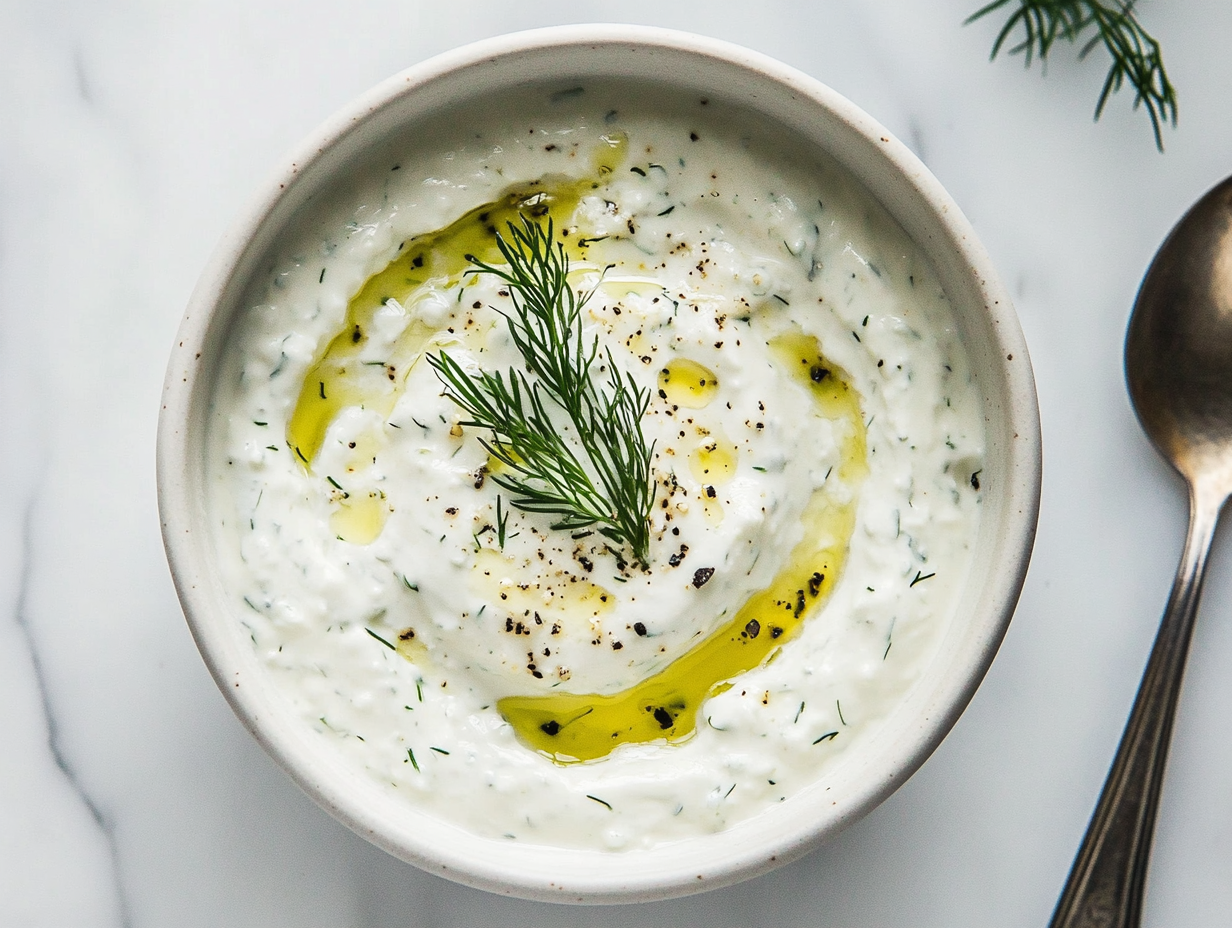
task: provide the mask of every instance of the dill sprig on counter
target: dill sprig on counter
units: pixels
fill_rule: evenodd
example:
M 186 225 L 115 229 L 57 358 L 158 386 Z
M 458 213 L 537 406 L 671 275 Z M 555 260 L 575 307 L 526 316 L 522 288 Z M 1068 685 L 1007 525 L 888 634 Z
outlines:
M 524 359 L 526 370 L 481 371 L 473 377 L 445 352 L 428 358 L 446 389 L 446 394 L 471 417 L 461 424 L 490 430 L 492 438 L 480 442 L 509 471 L 491 474 L 491 480 L 517 496 L 510 503 L 524 511 L 557 516 L 552 529 L 575 530 L 591 526 L 616 543 L 629 545 L 638 560 L 646 564 L 650 536 L 649 515 L 657 491 L 650 478 L 653 446 L 646 441 L 641 424 L 651 394 L 618 368 L 610 351 L 600 353 L 597 335 L 588 341 L 582 332 L 581 311 L 592 292 L 577 294 L 568 282 L 569 262 L 562 244 L 555 242 L 552 220 L 543 225 L 523 217 L 521 227 L 509 223 L 507 237 L 499 233 L 496 241 L 508 267 L 494 267 L 468 255 L 475 268 L 508 283 L 513 309 L 505 315 L 511 337 Z M 563 412 L 572 428 L 572 440 L 550 413 L 549 404 Z
M 1144 107 L 1150 119 L 1157 148 L 1163 150 L 1161 126 L 1166 121 L 1176 126 L 1178 112 L 1175 90 L 1166 73 L 1159 43 L 1142 27 L 1135 14 L 1136 0 L 994 0 L 967 18 L 967 24 L 1010 6 L 1016 7 L 995 40 L 990 57 L 994 59 L 1015 30 L 1021 28 L 1022 40 L 1008 50 L 1010 54 L 1023 54 L 1027 67 L 1036 56 L 1044 62 L 1058 38 L 1076 43 L 1093 29 L 1094 33 L 1080 49 L 1079 57 L 1083 58 L 1102 43 L 1112 60 L 1094 113 L 1098 120 L 1110 96 L 1127 83 L 1135 90 L 1134 108 Z

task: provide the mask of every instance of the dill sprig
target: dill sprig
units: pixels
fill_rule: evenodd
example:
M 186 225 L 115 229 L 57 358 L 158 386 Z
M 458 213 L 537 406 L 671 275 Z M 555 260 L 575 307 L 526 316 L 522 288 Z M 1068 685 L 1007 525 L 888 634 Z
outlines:
M 523 216 L 521 227 L 508 223 L 509 237 L 499 234 L 496 241 L 508 267 L 494 267 L 468 255 L 473 266 L 508 283 L 514 309 L 504 314 L 512 340 L 524 359 L 526 369 L 469 374 L 445 352 L 428 358 L 449 395 L 471 418 L 461 424 L 491 431 L 491 440 L 480 439 L 487 451 L 510 471 L 490 476 L 501 487 L 517 495 L 510 503 L 524 511 L 554 515 L 553 529 L 575 530 L 592 526 L 615 543 L 628 545 L 638 560 L 646 564 L 649 541 L 649 515 L 657 491 L 650 478 L 653 444 L 648 445 L 640 424 L 651 395 L 617 367 L 610 349 L 600 355 L 597 335 L 588 341 L 582 332 L 581 311 L 593 291 L 577 294 L 568 282 L 569 261 L 562 244 L 555 242 L 552 220 L 544 226 Z M 575 441 L 570 441 L 553 418 L 548 402 L 567 416 Z
M 1136 0 L 994 0 L 967 18 L 967 24 L 1013 4 L 1017 6 L 995 40 L 990 57 L 994 60 L 1015 29 L 1021 27 L 1023 40 L 1009 49 L 1010 54 L 1022 54 L 1028 68 L 1035 56 L 1044 62 L 1058 38 L 1075 43 L 1093 27 L 1096 33 L 1080 48 L 1079 57 L 1084 58 L 1101 43 L 1112 58 L 1095 110 L 1095 119 L 1099 119 L 1110 96 L 1127 83 L 1135 90 L 1134 108 L 1144 107 L 1150 119 L 1157 149 L 1163 151 L 1161 124 L 1167 121 L 1176 126 L 1178 112 L 1175 89 L 1167 76 L 1159 43 L 1140 24 L 1135 13 Z

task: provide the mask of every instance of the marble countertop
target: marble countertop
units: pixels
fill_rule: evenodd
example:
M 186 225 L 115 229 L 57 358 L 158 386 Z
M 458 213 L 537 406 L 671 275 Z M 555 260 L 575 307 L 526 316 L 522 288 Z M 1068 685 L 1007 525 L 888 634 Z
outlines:
M 980 0 L 763 2 L 522 2 L 379 0 L 343 5 L 315 0 L 58 3 L 9 0 L 0 11 L 0 420 L 11 443 L 0 459 L 0 698 L 10 745 L 0 753 L 0 923 L 9 926 L 256 926 L 581 925 L 1044 926 L 1113 755 L 1180 552 L 1187 509 L 1182 485 L 1143 438 L 1124 393 L 1120 348 L 1130 305 L 1152 252 L 1189 204 L 1231 170 L 1232 6 L 1222 0 L 1142 0 L 1139 15 L 1161 40 L 1182 113 L 1162 156 L 1126 93 L 1113 98 L 1100 124 L 1090 118 L 1105 72 L 1100 50 L 1083 63 L 1061 47 L 1043 75 L 1015 60 L 986 61 L 997 23 L 961 24 Z M 212 246 L 255 187 L 294 143 L 348 99 L 397 70 L 472 39 L 534 26 L 602 20 L 655 24 L 708 33 L 771 54 L 823 80 L 877 117 L 919 154 L 968 214 L 1014 296 L 1036 368 L 1045 440 L 1045 479 L 1038 542 L 1017 615 L 988 677 L 952 733 L 914 778 L 873 813 L 803 860 L 752 882 L 686 899 L 641 906 L 569 908 L 506 900 L 425 875 L 372 847 L 313 805 L 260 749 L 218 694 L 182 619 L 162 552 L 154 492 L 154 438 L 164 364 L 185 303 Z M 1232 904 L 1232 682 L 1232 543 L 1217 537 L 1175 734 L 1147 889 L 1144 925 L 1180 928 L 1226 923 Z

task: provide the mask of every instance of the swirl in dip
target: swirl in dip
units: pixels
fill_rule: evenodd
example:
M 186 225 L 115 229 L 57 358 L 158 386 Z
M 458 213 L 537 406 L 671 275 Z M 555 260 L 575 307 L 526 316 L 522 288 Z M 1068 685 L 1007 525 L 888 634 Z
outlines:
M 967 570 L 978 521 L 983 434 L 979 400 L 945 295 L 920 251 L 860 186 L 835 164 L 801 157 L 740 112 L 698 97 L 665 99 L 631 83 L 524 92 L 516 103 L 474 109 L 395 149 L 304 215 L 234 333 L 215 397 L 210 434 L 216 539 L 239 625 L 305 725 L 403 800 L 477 833 L 538 844 L 633 849 L 721 829 L 817 783 L 903 699 L 943 632 Z M 502 470 L 426 359 L 444 352 L 470 373 L 524 368 L 506 323 L 515 293 L 468 258 L 499 264 L 495 235 L 523 217 L 552 225 L 569 258 L 586 336 L 652 396 L 641 426 L 652 447 L 653 504 L 646 563 L 596 530 L 553 530 L 553 516 L 520 511 L 498 481 Z

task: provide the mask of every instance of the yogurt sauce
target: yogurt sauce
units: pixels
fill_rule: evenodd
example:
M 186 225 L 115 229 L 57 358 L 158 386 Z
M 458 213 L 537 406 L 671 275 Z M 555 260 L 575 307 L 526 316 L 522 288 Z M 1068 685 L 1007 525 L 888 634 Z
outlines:
M 479 115 L 470 125 L 400 150 L 303 217 L 237 328 L 215 393 L 210 442 L 217 549 L 239 624 L 304 725 L 403 800 L 477 833 L 537 844 L 632 849 L 719 830 L 817 783 L 895 708 L 929 660 L 967 573 L 979 512 L 983 435 L 980 403 L 947 300 L 925 258 L 859 185 L 833 164 L 792 159 L 721 107 L 695 97 L 640 109 L 627 89 L 612 85 L 536 96 Z M 512 307 L 506 285 L 469 265 L 468 253 L 495 262 L 494 233 L 522 214 L 553 223 L 570 256 L 574 288 L 593 292 L 582 310 L 587 335 L 653 395 L 642 426 L 653 445 L 655 496 L 647 565 L 596 532 L 551 530 L 551 518 L 519 511 L 492 477 L 500 470 L 424 358 L 443 351 L 472 371 L 523 367 L 502 315 Z

